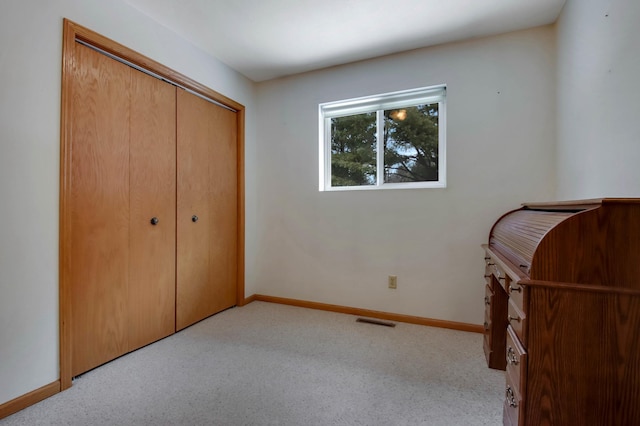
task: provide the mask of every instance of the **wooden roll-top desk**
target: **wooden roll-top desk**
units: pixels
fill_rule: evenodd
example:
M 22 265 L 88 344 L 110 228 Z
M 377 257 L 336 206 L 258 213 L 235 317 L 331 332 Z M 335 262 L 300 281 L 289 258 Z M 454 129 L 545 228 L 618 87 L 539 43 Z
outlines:
M 502 216 L 491 229 L 488 244 L 483 245 L 485 253 L 485 323 L 484 350 L 489 367 L 506 370 L 503 424 L 526 426 L 556 425 L 579 426 L 640 425 L 640 199 L 599 199 L 556 203 L 529 203 Z

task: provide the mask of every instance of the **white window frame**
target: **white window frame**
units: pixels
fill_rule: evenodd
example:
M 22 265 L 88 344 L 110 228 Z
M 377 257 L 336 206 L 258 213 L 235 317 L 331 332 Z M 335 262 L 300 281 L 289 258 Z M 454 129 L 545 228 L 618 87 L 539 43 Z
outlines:
M 326 191 L 365 190 L 389 189 L 430 188 L 446 188 L 446 85 L 439 85 L 344 100 L 319 104 L 319 191 Z M 434 103 L 438 103 L 438 181 L 390 183 L 384 183 L 384 140 L 383 136 L 384 110 Z M 377 112 L 377 171 L 376 175 L 377 181 L 375 185 L 344 186 L 337 187 L 331 186 L 331 118 L 354 115 L 369 112 Z

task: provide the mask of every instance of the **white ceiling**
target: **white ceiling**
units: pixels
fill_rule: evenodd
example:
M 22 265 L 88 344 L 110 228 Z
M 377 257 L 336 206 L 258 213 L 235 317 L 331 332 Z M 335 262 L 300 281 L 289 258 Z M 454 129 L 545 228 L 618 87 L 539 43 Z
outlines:
M 262 81 L 278 77 L 443 43 L 538 26 L 552 23 L 557 19 L 565 0 L 124 0 L 133 6 L 254 81 Z

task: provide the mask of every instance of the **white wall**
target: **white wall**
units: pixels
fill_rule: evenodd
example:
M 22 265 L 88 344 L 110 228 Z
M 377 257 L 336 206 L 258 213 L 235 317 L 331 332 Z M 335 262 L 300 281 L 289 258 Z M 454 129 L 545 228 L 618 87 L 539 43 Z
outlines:
M 558 199 L 576 199 L 609 196 L 640 197 L 640 25 L 640 3 L 636 0 L 568 0 L 557 24 L 558 64 Z
M 253 97 L 253 83 L 218 61 L 203 53 L 119 0 L 2 0 L 0 24 L 0 404 L 59 379 L 58 332 L 58 258 L 59 138 L 61 71 L 62 18 L 67 17 L 158 61 L 247 106 L 246 171 L 247 175 L 247 292 L 252 293 L 252 265 L 255 261 L 255 250 L 250 235 L 255 235 L 255 181 L 252 171 L 255 167 L 255 141 Z
M 257 132 L 259 136 L 257 173 L 258 187 L 257 293 L 440 319 L 478 324 L 483 322 L 483 255 L 479 245 L 486 242 L 490 227 L 499 215 L 525 201 L 548 200 L 555 194 L 555 30 L 550 26 L 483 39 L 429 48 L 257 84 Z M 447 84 L 448 187 L 444 189 L 318 192 L 318 103 L 443 83 Z M 387 275 L 398 275 L 398 290 L 387 289 Z

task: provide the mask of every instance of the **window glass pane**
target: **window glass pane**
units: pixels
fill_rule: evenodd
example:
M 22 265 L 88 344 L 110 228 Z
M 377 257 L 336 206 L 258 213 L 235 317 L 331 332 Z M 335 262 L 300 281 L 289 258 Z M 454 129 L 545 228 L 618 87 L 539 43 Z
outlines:
M 372 112 L 350 116 L 331 118 L 331 186 L 351 186 L 376 185 L 376 154 L 377 150 L 376 129 L 376 112 Z
M 388 110 L 384 110 L 384 183 L 438 181 L 438 103 L 434 103 Z

